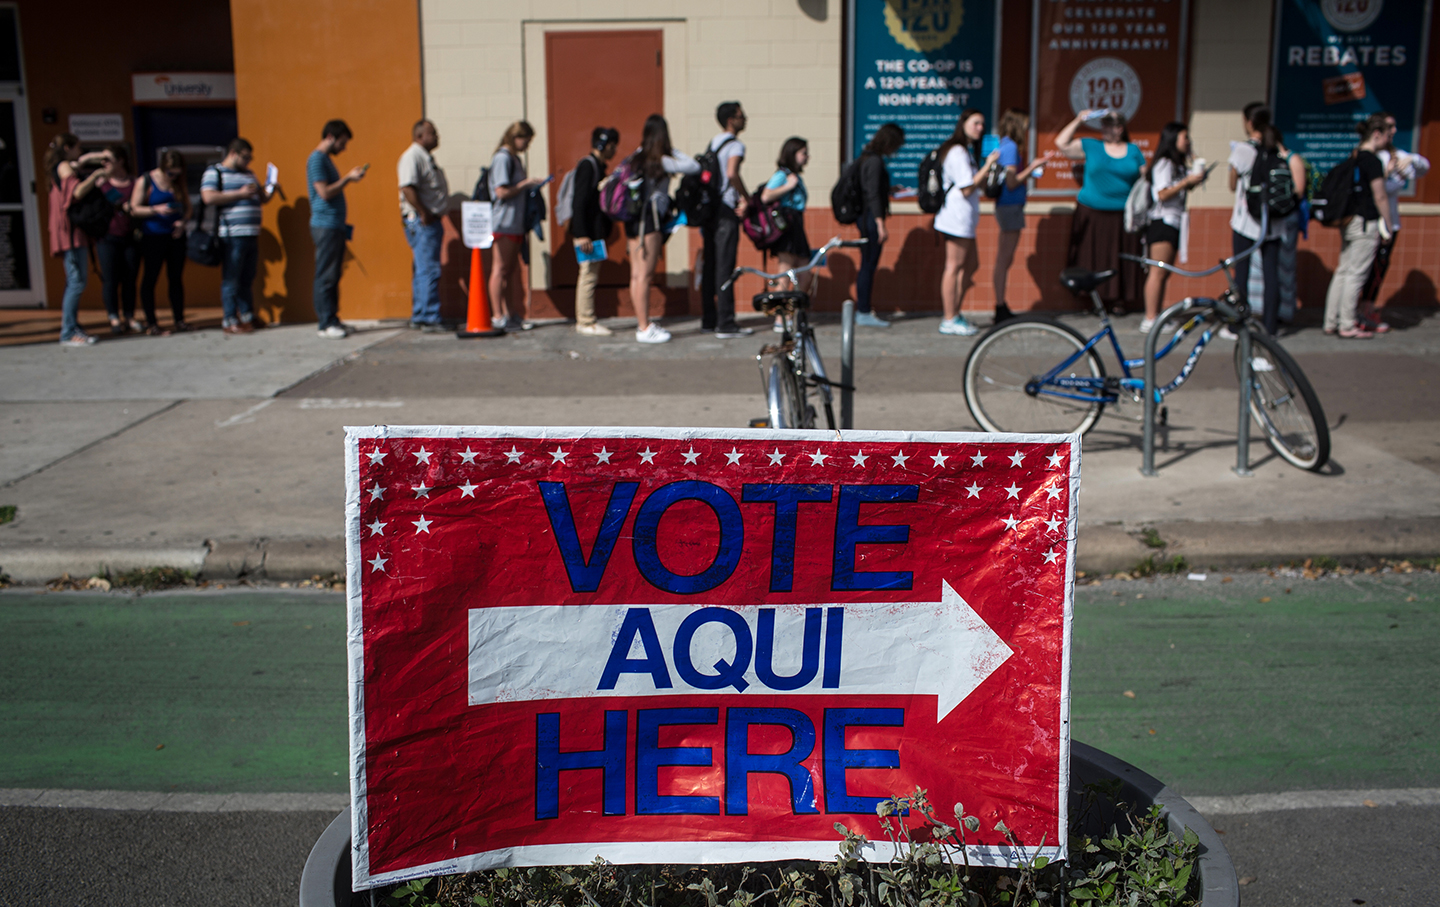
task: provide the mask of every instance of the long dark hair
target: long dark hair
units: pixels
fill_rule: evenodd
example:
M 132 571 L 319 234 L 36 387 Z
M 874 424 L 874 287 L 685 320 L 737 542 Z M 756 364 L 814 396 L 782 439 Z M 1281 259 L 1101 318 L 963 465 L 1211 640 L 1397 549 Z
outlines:
M 65 160 L 66 150 L 79 144 L 80 140 L 74 133 L 62 132 L 54 137 L 47 147 L 44 158 L 44 167 L 51 180 L 52 184 L 58 185 L 60 181 L 58 170 L 59 164 Z
M 800 173 L 803 168 L 796 162 L 796 157 L 801 150 L 808 147 L 808 143 L 804 138 L 796 136 L 786 140 L 782 147 L 777 159 L 777 167 L 793 173 Z
M 893 154 L 903 146 L 905 141 L 904 129 L 894 122 L 887 122 L 879 127 L 875 134 L 862 151 L 862 155 L 867 154 L 884 157 Z
M 983 111 L 973 107 L 963 109 L 957 121 L 952 134 L 939 148 L 938 159 L 942 166 L 950 150 L 957 145 L 965 148 L 969 154 L 972 167 L 978 168 L 980 161 L 979 153 L 983 139 L 973 140 L 964 133 L 964 125 L 972 116 L 979 115 L 983 117 Z
M 1269 108 L 1263 105 L 1257 106 L 1253 104 L 1247 106 L 1245 116 L 1251 128 L 1260 134 L 1259 147 L 1264 150 L 1274 151 L 1283 144 L 1283 137 L 1278 129 L 1273 125 L 1271 112 Z
M 172 169 L 177 169 L 181 172 L 178 180 L 171 179 L 172 191 L 183 200 L 188 200 L 188 190 L 185 172 L 185 163 L 182 153 L 170 147 L 161 153 L 158 163 L 158 169 L 167 173 Z
M 1153 179 L 1153 172 L 1156 163 L 1163 159 L 1170 161 L 1177 176 L 1184 171 L 1188 163 L 1186 155 L 1178 149 L 1178 137 L 1189 129 L 1185 122 L 1174 121 L 1167 124 L 1162 129 L 1154 155 L 1145 171 L 1147 179 Z
M 664 117 L 658 114 L 652 114 L 646 119 L 642 132 L 642 140 L 637 159 L 638 168 L 646 179 L 654 181 L 664 178 L 663 158 L 671 154 L 673 150 L 668 129 L 668 124 Z

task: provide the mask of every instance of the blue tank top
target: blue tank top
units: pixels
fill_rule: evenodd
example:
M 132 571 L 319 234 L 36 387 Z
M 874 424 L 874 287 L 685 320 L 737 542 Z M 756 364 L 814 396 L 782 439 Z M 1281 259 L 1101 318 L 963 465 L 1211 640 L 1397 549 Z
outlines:
M 146 206 L 153 207 L 173 203 L 181 212 L 169 215 L 155 215 L 144 219 L 141 223 L 142 232 L 151 235 L 170 235 L 176 222 L 180 220 L 181 213 L 183 213 L 183 204 L 179 203 L 174 192 L 160 190 L 146 174 L 144 178 L 149 189 L 146 199 Z

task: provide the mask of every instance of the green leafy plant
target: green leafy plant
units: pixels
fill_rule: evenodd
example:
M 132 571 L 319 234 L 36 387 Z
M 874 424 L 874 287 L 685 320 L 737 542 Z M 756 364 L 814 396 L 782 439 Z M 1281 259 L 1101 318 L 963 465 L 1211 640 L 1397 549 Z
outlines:
M 1188 561 L 1181 555 L 1175 555 L 1167 560 L 1161 558 L 1157 560 L 1157 555 L 1152 554 L 1139 562 L 1129 571 L 1130 575 L 1137 577 L 1144 577 L 1153 576 L 1158 574 L 1171 575 L 1182 573 L 1189 570 Z
M 1162 549 L 1166 547 L 1168 543 L 1161 537 L 1156 529 L 1152 527 L 1147 527 L 1138 534 L 1139 540 L 1148 547 L 1154 549 Z
M 4 524 L 12 522 L 15 518 L 17 514 L 17 509 L 16 505 L 10 504 L 0 505 L 0 524 Z
M 193 575 L 189 571 L 172 567 L 148 567 L 134 569 L 118 573 L 110 577 L 111 585 L 116 588 L 129 588 L 141 591 L 154 591 L 181 586 L 194 585 Z

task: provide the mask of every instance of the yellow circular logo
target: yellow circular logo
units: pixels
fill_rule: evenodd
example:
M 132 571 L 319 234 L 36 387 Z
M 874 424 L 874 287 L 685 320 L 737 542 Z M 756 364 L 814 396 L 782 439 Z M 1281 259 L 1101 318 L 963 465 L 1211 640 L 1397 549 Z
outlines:
M 932 52 L 944 47 L 956 36 L 963 21 L 963 0 L 886 0 L 885 19 L 890 35 L 902 46 L 915 52 Z

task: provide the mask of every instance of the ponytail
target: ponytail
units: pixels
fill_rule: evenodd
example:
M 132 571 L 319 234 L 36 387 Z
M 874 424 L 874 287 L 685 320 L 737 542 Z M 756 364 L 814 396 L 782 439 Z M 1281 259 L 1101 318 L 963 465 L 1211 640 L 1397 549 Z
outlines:
M 58 170 L 59 165 L 65 160 L 66 149 L 71 148 L 78 144 L 81 140 L 71 132 L 62 132 L 55 136 L 48 145 L 44 157 L 44 169 L 50 178 L 52 185 L 58 185 L 60 181 Z

